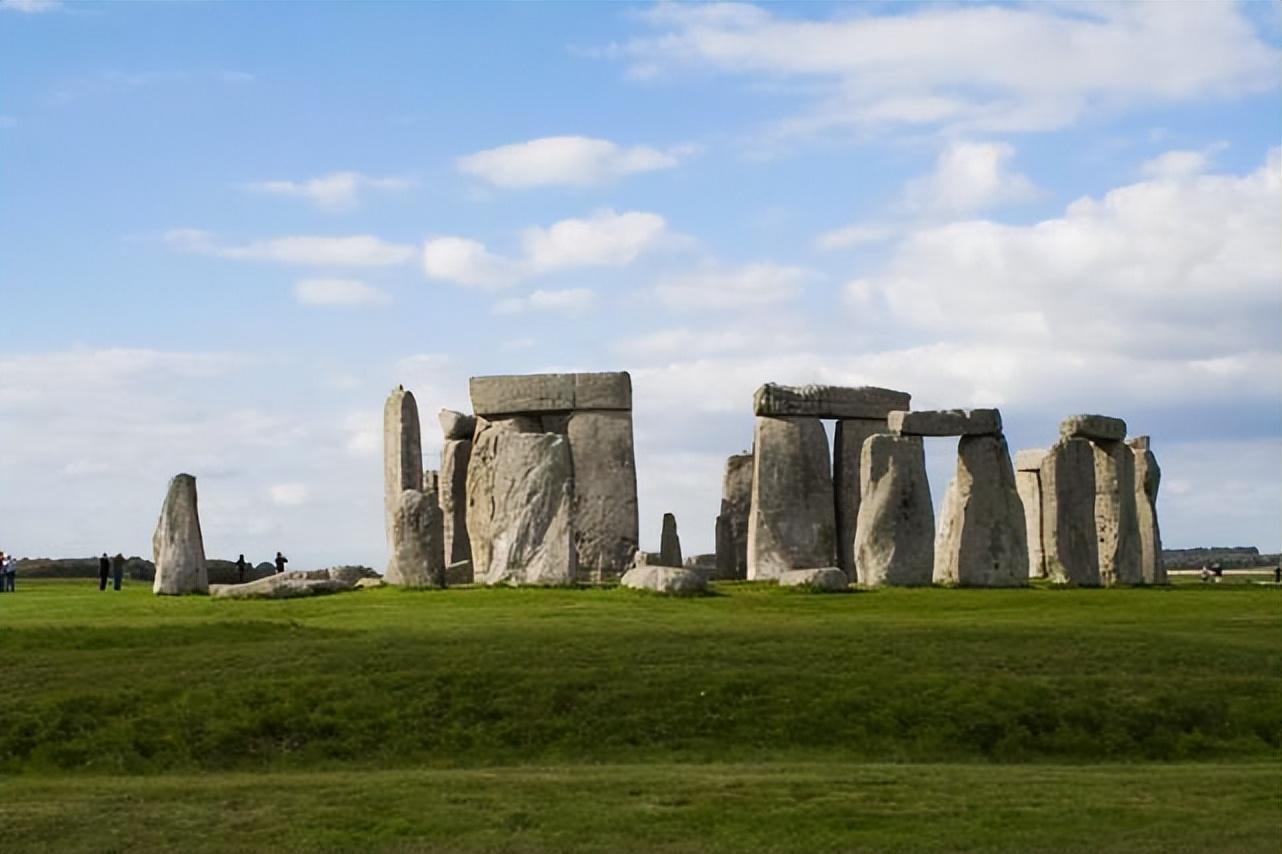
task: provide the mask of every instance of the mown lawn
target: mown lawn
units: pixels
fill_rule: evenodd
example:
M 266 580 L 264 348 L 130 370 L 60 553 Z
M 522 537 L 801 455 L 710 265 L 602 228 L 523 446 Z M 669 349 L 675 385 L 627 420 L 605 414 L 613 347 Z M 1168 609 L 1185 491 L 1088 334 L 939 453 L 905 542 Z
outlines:
M 5 801 L 0 850 L 637 850 L 816 850 L 1275 851 L 1282 831 L 1282 589 L 1247 584 L 1124 590 L 887 590 L 824 597 L 747 584 L 720 585 L 716 596 L 674 601 L 621 590 L 373 590 L 287 603 L 156 598 L 141 584 L 117 594 L 83 581 L 36 581 L 0 599 L 0 795 Z

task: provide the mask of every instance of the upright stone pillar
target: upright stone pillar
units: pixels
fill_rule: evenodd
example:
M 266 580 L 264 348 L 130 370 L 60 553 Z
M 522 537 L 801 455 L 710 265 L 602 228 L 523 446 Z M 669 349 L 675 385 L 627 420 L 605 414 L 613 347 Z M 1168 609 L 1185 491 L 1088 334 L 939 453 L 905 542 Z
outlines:
M 727 460 L 723 482 L 723 490 L 719 514 L 716 520 L 716 579 L 745 579 L 747 575 L 747 555 L 748 523 L 751 504 L 753 460 L 753 454 L 731 455 Z
M 1028 577 L 1033 578 L 1046 578 L 1045 557 L 1042 540 L 1042 512 L 1043 502 L 1040 475 L 1041 464 L 1046 455 L 1045 449 L 1031 449 L 1017 452 L 1015 462 L 1016 485 L 1023 508 L 1029 556 Z
M 443 544 L 442 516 L 436 492 L 406 489 L 399 496 L 393 519 L 392 550 L 385 576 L 387 584 L 409 587 L 445 587 L 445 568 Z
M 1141 545 L 1135 497 L 1135 455 L 1129 446 L 1120 441 L 1093 441 L 1096 483 L 1095 513 L 1098 542 L 1101 580 L 1104 585 L 1124 584 L 1131 585 L 1144 583 L 1141 565 Z
M 672 567 L 683 567 L 682 553 L 675 516 L 671 513 L 665 513 L 663 517 L 661 534 L 660 561 L 661 565 Z
M 836 421 L 833 450 L 833 473 L 837 538 L 837 565 L 853 583 L 858 581 L 854 557 L 854 543 L 861 496 L 861 472 L 862 445 L 869 436 L 887 431 L 886 420 L 864 419 L 842 419 Z
M 832 566 L 835 556 L 835 520 L 830 463 L 827 439 L 822 422 L 816 417 L 775 417 L 757 416 L 754 446 L 754 471 L 748 537 L 748 560 L 747 575 L 750 580 L 777 579 L 782 573 L 794 569 Z
M 1155 457 L 1150 448 L 1149 436 L 1140 436 L 1128 443 L 1135 456 L 1135 498 L 1141 553 L 1141 572 L 1144 582 L 1150 584 L 1167 584 L 1167 575 L 1162 559 L 1162 547 L 1156 505 L 1161 473 Z
M 447 567 L 462 561 L 471 561 L 471 549 L 466 526 L 466 486 L 468 467 L 472 451 L 472 437 L 475 431 L 475 418 L 449 410 L 441 410 L 439 417 L 444 436 L 441 457 L 440 480 L 441 484 L 440 503 L 443 515 L 444 552 Z
M 1099 552 L 1095 521 L 1095 472 L 1094 451 L 1088 438 L 1062 437 L 1048 451 L 1041 465 L 1040 476 L 1043 503 L 1042 516 L 1042 544 L 1044 549 L 1047 577 L 1055 582 L 1085 586 L 1099 586 L 1101 582 L 1099 567 Z
M 575 495 L 573 519 L 575 535 L 576 561 L 585 580 L 599 581 L 617 578 L 628 570 L 639 543 L 639 528 L 632 418 L 630 411 L 574 411 L 567 420 L 566 432 L 573 461 Z
M 1027 584 L 1029 559 L 1024 514 L 1006 441 L 1001 435 L 962 436 L 959 441 L 957 471 L 944 504 L 934 558 L 934 582 L 939 583 L 989 587 L 1021 586 Z
M 177 475 L 170 481 L 153 538 L 153 558 L 155 566 L 153 593 L 159 595 L 207 594 L 209 586 L 206 561 L 198 513 L 196 479 L 186 473 Z
M 388 397 L 385 404 L 384 415 L 385 526 L 389 550 L 395 551 L 392 530 L 394 517 L 402 492 L 407 489 L 421 490 L 423 473 L 420 427 L 417 406 L 413 394 L 399 385 Z
M 855 563 L 860 583 L 868 586 L 891 585 L 929 585 L 932 579 L 935 526 L 922 439 L 916 436 L 873 435 L 864 442 L 861 463 L 861 500 L 855 539 Z

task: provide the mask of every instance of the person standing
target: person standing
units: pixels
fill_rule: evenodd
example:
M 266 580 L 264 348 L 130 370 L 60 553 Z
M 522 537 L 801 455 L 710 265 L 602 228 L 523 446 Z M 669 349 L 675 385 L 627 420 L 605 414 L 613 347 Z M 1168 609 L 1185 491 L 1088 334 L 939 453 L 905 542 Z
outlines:
M 9 557 L 2 551 L 0 551 L 0 593 L 6 592 L 8 588 L 8 581 Z
M 236 566 L 238 575 L 238 582 L 243 584 L 245 580 L 246 562 L 243 554 L 240 554 L 236 562 Z
M 283 573 L 285 569 L 285 565 L 288 561 L 279 550 L 276 554 L 274 561 L 277 573 Z
M 107 586 L 110 569 L 110 561 L 105 551 L 99 559 L 99 571 L 100 591 L 105 591 Z
M 119 592 L 122 588 L 122 584 L 125 561 L 122 553 L 119 553 L 112 558 L 112 567 L 113 589 Z
M 3 567 L 3 572 L 0 576 L 0 588 L 4 589 L 8 592 L 15 592 L 17 558 L 11 554 L 6 557 L 7 562 Z

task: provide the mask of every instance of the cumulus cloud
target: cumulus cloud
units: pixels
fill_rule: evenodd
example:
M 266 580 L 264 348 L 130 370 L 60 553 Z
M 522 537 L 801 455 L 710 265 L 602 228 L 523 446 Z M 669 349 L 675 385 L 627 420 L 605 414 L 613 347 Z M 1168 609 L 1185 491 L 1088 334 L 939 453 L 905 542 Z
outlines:
M 1036 196 L 1036 188 L 1027 177 L 1008 168 L 1009 161 L 1014 154 L 1014 148 L 1010 144 L 956 141 L 947 145 L 938 158 L 935 170 L 930 174 L 910 181 L 904 190 L 904 206 L 913 213 L 937 216 L 963 216 L 1000 205 L 1026 201 Z
M 728 310 L 756 308 L 784 303 L 793 299 L 800 293 L 805 282 L 815 276 L 812 272 L 799 267 L 763 262 L 734 267 L 711 266 L 705 269 L 665 276 L 653 288 L 654 293 L 662 303 L 670 308 L 681 310 L 701 310 L 705 309 Z
M 609 140 L 578 136 L 554 136 L 492 148 L 461 157 L 456 161 L 459 169 L 494 186 L 509 189 L 520 189 L 547 186 L 589 186 L 605 184 L 631 174 L 673 168 L 694 149 L 686 147 L 663 151 L 646 146 L 623 147 Z
M 526 296 L 510 298 L 499 301 L 495 306 L 494 311 L 499 314 L 517 314 L 529 311 L 556 313 L 571 316 L 583 314 L 595 301 L 595 292 L 586 288 L 571 288 L 567 289 L 536 290 Z
M 176 250 L 237 260 L 267 261 L 289 265 L 340 268 L 394 266 L 409 262 L 416 255 L 413 245 L 392 243 L 371 235 L 337 236 L 286 236 L 236 245 L 220 243 L 212 232 L 196 229 L 173 229 L 164 234 L 165 243 Z
M 399 177 L 373 177 L 352 171 L 338 171 L 304 181 L 274 180 L 249 183 L 245 188 L 254 192 L 304 200 L 323 211 L 334 213 L 351 210 L 358 206 L 364 193 L 368 191 L 396 191 L 408 189 L 414 185 L 411 180 Z
M 385 304 L 391 300 L 387 293 L 360 280 L 333 278 L 300 279 L 294 286 L 295 299 L 301 304 L 328 306 L 345 306 Z
M 815 239 L 816 248 L 828 251 L 884 242 L 895 235 L 896 230 L 890 226 L 861 223 L 856 223 L 825 232 Z

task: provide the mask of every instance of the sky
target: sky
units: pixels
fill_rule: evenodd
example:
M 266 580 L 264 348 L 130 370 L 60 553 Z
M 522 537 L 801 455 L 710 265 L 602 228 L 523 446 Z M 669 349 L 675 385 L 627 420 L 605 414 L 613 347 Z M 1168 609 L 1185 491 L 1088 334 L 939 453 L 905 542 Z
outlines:
M 789 4 L 68 3 L 0 0 L 0 550 L 25 555 L 147 554 L 168 479 L 180 471 L 196 475 L 207 555 L 265 559 L 281 548 L 297 567 L 384 563 L 380 412 L 398 382 L 417 395 L 427 463 L 440 458 L 439 408 L 467 409 L 469 375 L 626 369 L 632 374 L 642 547 L 657 550 L 662 513 L 676 513 L 685 554 L 711 551 L 725 458 L 751 446 L 753 390 L 764 382 L 886 386 L 911 392 L 913 408 L 1000 407 L 1012 450 L 1050 445 L 1065 415 L 1091 411 L 1126 418 L 1132 435 L 1148 434 L 1163 471 L 1159 511 L 1166 546 L 1243 545 L 1282 550 L 1282 26 L 1277 3 Z M 927 441 L 931 488 L 938 502 L 953 472 L 955 440 Z

